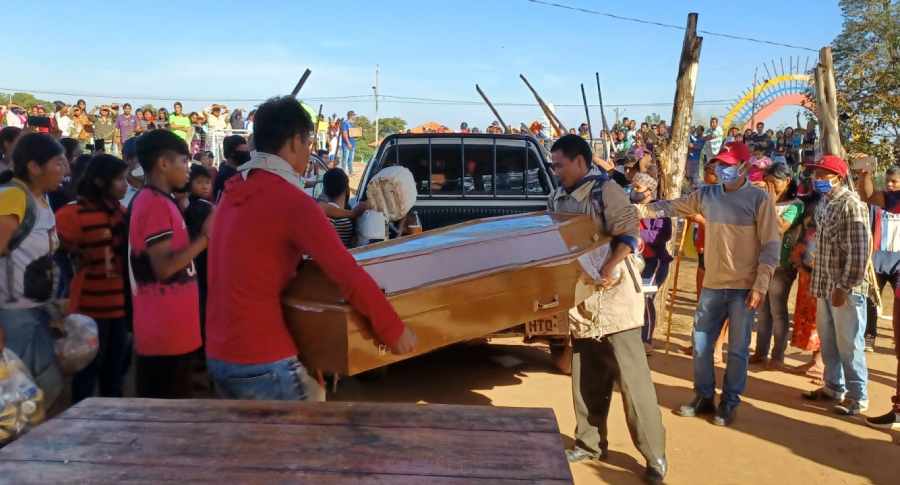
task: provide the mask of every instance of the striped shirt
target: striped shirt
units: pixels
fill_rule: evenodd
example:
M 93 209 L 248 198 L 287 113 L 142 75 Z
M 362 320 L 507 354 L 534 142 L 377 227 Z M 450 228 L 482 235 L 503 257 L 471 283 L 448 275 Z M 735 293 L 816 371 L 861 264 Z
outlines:
M 78 255 L 76 262 L 77 273 L 73 281 L 70 293 L 70 311 L 84 314 L 97 319 L 113 319 L 125 317 L 125 298 L 123 276 L 122 248 L 125 242 L 124 210 L 119 203 L 110 203 L 105 207 L 83 199 L 80 199 L 61 208 L 56 215 L 59 235 L 64 246 Z
M 353 220 L 351 218 L 344 217 L 340 218 L 329 218 L 339 237 L 344 246 L 349 249 L 353 247 L 355 236 L 355 229 Z M 339 207 L 338 205 L 330 201 L 329 204 L 335 207 Z
M 869 256 L 870 232 L 867 207 L 859 198 L 857 194 L 846 187 L 842 186 L 832 190 L 823 203 L 818 206 L 816 213 L 816 250 L 814 254 L 811 293 L 815 297 L 828 298 L 833 289 L 839 288 L 866 296 L 868 289 L 866 275 Z
M 638 207 L 642 218 L 653 218 L 678 216 L 685 217 L 697 214 L 703 215 L 706 222 L 705 229 L 704 254 L 705 269 L 704 288 L 717 289 L 752 289 L 763 293 L 767 292 L 772 274 L 779 263 L 782 240 L 774 202 L 768 194 L 747 182 L 739 189 L 731 192 L 725 191 L 722 184 L 704 186 L 687 196 L 680 199 L 661 201 Z

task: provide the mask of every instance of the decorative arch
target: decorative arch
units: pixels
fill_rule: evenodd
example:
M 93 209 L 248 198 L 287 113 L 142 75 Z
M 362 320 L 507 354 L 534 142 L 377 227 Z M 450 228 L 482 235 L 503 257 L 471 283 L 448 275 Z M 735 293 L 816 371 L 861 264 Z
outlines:
M 769 79 L 749 90 L 733 105 L 724 119 L 722 125 L 726 131 L 734 125 L 746 129 L 752 122 L 752 118 L 758 122 L 763 121 L 779 110 L 787 106 L 799 106 L 815 112 L 815 107 L 806 96 L 811 83 L 811 77 L 807 74 L 794 73 L 779 75 Z M 754 117 L 754 97 L 756 112 Z

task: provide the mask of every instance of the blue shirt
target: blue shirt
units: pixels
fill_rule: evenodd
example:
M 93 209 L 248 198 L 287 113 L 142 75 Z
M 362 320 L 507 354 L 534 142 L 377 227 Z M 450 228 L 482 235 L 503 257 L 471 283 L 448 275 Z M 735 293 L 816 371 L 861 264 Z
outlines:
M 690 135 L 690 141 L 691 147 L 688 154 L 688 159 L 694 161 L 700 160 L 700 156 L 705 143 L 703 138 L 699 137 L 695 135 Z
M 355 147 L 355 139 L 349 136 L 349 131 L 352 126 L 351 122 L 347 120 L 344 120 L 341 126 L 341 142 L 343 143 L 344 138 L 343 137 L 344 133 L 346 133 L 349 140 L 349 147 Z

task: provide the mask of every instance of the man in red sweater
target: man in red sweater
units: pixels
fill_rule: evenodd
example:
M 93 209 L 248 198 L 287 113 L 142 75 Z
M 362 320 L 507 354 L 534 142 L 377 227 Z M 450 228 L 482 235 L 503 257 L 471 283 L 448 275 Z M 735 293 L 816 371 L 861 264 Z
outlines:
M 237 399 L 296 400 L 322 399 L 324 394 L 297 359 L 298 351 L 284 322 L 280 295 L 294 275 L 303 255 L 312 256 L 328 277 L 337 283 L 347 301 L 370 321 L 376 336 L 396 354 L 412 352 L 416 342 L 415 334 L 403 324 L 375 282 L 345 249 L 332 226 L 315 201 L 303 191 L 300 175 L 305 172 L 310 150 L 310 134 L 314 128 L 311 118 L 296 100 L 288 96 L 269 99 L 256 112 L 253 136 L 257 150 L 250 161 L 240 166 L 240 173 L 227 183 L 215 216 L 214 237 L 208 251 L 208 289 L 206 343 L 209 372 L 221 397 Z

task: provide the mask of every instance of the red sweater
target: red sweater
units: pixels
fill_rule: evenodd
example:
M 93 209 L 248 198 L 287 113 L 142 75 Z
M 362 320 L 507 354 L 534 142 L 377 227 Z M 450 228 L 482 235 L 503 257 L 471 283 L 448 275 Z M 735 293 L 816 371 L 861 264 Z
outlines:
M 297 355 L 298 351 L 286 327 L 281 304 L 281 294 L 293 277 L 304 253 L 311 256 L 330 279 L 337 283 L 345 299 L 360 313 L 368 318 L 378 339 L 389 345 L 394 344 L 404 330 L 404 325 L 376 283 L 345 249 L 328 219 L 312 198 L 280 177 L 255 169 L 245 181 L 240 175 L 229 180 L 215 215 L 215 222 L 208 253 L 208 290 L 206 336 L 207 355 L 214 359 L 241 364 L 268 363 Z

